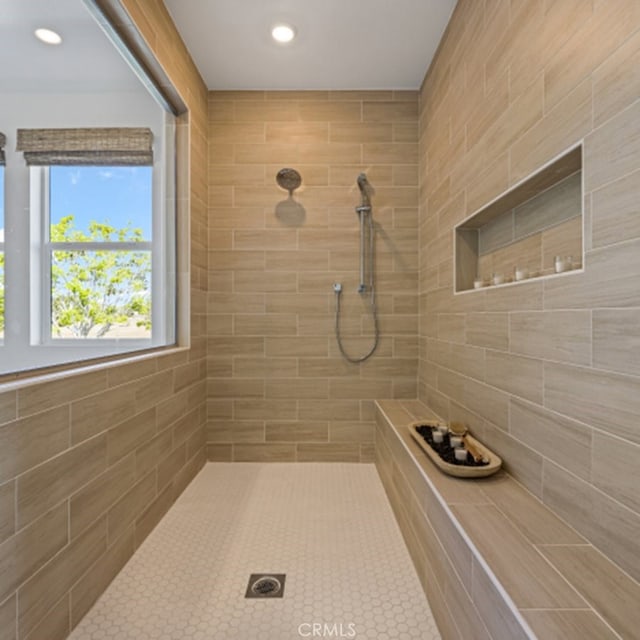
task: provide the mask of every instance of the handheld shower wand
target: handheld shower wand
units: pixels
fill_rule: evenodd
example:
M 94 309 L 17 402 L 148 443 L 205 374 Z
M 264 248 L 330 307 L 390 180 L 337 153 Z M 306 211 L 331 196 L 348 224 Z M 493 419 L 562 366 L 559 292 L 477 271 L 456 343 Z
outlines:
M 340 303 L 342 292 L 342 286 L 339 282 L 334 284 L 334 290 L 336 297 L 336 306 L 335 327 L 336 337 L 340 351 L 347 361 L 354 363 L 359 363 L 369 358 L 376 350 L 379 340 L 379 331 L 374 282 L 374 270 L 375 230 L 372 215 L 371 197 L 374 193 L 374 190 L 368 181 L 366 174 L 360 173 L 356 181 L 361 192 L 361 204 L 355 208 L 359 217 L 360 227 L 360 282 L 358 288 L 358 293 L 363 294 L 368 291 L 370 295 L 369 299 L 374 325 L 374 342 L 370 350 L 364 355 L 360 357 L 350 357 L 343 348 L 340 331 Z M 368 270 L 369 280 L 368 287 L 365 282 L 366 264 L 368 261 Z M 368 254 L 366 238 L 368 234 Z

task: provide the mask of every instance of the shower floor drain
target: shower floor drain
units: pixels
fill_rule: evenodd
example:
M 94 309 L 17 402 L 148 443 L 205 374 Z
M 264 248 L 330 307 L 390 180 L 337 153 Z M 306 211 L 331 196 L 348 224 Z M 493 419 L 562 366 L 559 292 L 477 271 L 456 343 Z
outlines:
M 279 598 L 283 597 L 286 574 L 251 574 L 245 596 L 245 598 Z

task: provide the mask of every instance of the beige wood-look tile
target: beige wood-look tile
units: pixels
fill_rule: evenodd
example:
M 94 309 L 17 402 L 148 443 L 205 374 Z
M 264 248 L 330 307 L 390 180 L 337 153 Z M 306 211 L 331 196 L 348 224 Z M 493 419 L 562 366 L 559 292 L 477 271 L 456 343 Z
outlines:
M 213 291 L 232 292 L 233 290 L 234 274 L 230 272 L 222 272 L 210 271 L 207 275 L 207 286 L 209 292 Z
M 298 322 L 298 318 L 296 314 L 290 313 L 269 313 L 265 314 L 235 314 L 233 324 L 234 336 L 268 336 L 287 335 L 294 336 L 297 334 Z
M 470 378 L 465 378 L 463 389 L 463 393 L 457 397 L 459 402 L 475 413 L 484 418 L 499 428 L 506 430 L 508 429 L 508 412 L 509 398 L 506 394 L 494 388 L 477 381 Z
M 617 309 L 613 310 L 593 310 L 593 367 L 634 375 L 640 375 L 640 366 L 637 359 L 640 354 L 640 334 L 638 328 L 638 323 L 640 319 L 640 311 L 633 309 Z
M 440 503 L 435 500 L 431 500 L 427 508 L 427 517 L 431 524 L 447 554 L 448 557 L 466 588 L 470 591 L 472 583 L 472 554 L 466 542 L 461 535 Z
M 636 378 L 602 371 L 545 362 L 545 405 L 551 409 L 580 421 L 640 444 L 640 435 L 637 428 L 637 417 L 640 412 L 640 383 Z
M 619 637 L 593 611 L 585 610 L 548 611 L 523 610 L 522 614 L 538 637 L 547 640 L 564 640 L 568 638 L 580 638 L 584 640 L 613 640 Z
M 464 343 L 465 339 L 465 315 L 461 314 L 455 314 L 443 313 L 437 315 L 437 337 L 440 341 Z
M 472 313 L 466 315 L 466 342 L 471 345 L 499 350 L 507 350 L 509 345 L 509 328 L 508 315 L 504 313 Z
M 640 587 L 593 547 L 589 546 L 540 546 L 540 550 L 551 563 L 558 568 L 615 631 L 625 638 L 635 638 L 640 622 L 640 611 L 637 604 L 640 600 Z
M 13 480 L 0 485 L 0 544 L 15 533 L 15 500 L 16 482 Z
M 357 102 L 326 100 L 321 101 L 308 101 L 299 103 L 298 107 L 300 120 L 303 122 L 361 122 L 361 104 Z
M 208 139 L 210 143 L 217 145 L 227 143 L 231 144 L 240 143 L 262 143 L 266 142 L 265 133 L 265 124 L 260 122 L 252 123 L 241 123 L 223 122 L 225 123 L 210 122 L 208 129 Z
M 111 429 L 107 433 L 108 451 L 108 460 L 110 465 L 118 460 L 149 440 L 155 435 L 157 427 L 156 420 L 156 409 L 152 408 L 134 416 L 117 426 Z
M 136 480 L 136 456 L 129 455 L 108 469 L 73 495 L 70 501 L 70 512 L 69 516 L 70 528 L 70 536 L 72 540 L 89 525 L 98 519 L 123 494 L 132 487 Z
M 17 419 L 17 392 L 15 391 L 0 393 L 0 425 Z
M 185 464 L 187 460 L 187 443 L 183 442 L 158 464 L 157 471 L 157 486 L 160 491 L 174 479 L 180 470 Z
M 234 356 L 261 357 L 265 355 L 265 337 L 246 337 L 238 338 L 231 337 L 227 338 L 208 338 L 208 352 L 210 355 L 223 356 L 229 355 Z M 275 338 L 268 338 L 269 342 Z M 287 354 L 273 354 L 276 355 L 289 355 Z
M 385 143 L 365 142 L 363 145 L 363 152 L 362 161 L 366 164 L 417 164 L 418 160 L 418 148 L 416 143 Z M 412 203 L 401 205 L 410 207 Z M 390 200 L 389 202 L 384 204 L 391 204 Z M 376 203 L 380 202 L 376 199 Z
M 329 122 L 289 122 L 285 123 L 273 122 L 267 122 L 265 126 L 267 143 L 325 143 L 329 141 Z
M 567 256 L 571 257 L 575 268 L 583 265 L 583 217 L 575 217 L 551 229 L 548 229 L 542 232 L 542 265 L 543 273 L 553 273 L 555 260 L 555 256 Z M 585 212 L 585 218 L 589 214 Z
M 208 313 L 264 313 L 266 309 L 265 304 L 265 294 L 246 294 L 215 292 L 210 292 L 207 297 L 207 309 Z
M 19 605 L 18 610 L 18 626 L 20 638 L 26 636 L 42 619 L 47 613 L 105 551 L 107 546 L 105 520 L 101 519 L 68 545 L 47 564 L 24 583 L 18 590 Z
M 561 465 L 582 478 L 588 480 L 591 472 L 593 430 L 589 427 L 573 421 L 557 414 L 552 413 L 539 406 L 512 398 L 510 408 L 510 433 L 536 451 Z
M 321 378 L 296 379 L 292 378 L 290 379 L 266 380 L 265 385 L 265 397 L 269 399 L 284 399 L 291 398 L 302 399 L 306 398 L 315 399 L 321 399 L 328 398 L 329 388 L 328 380 Z
M 68 636 L 71 630 L 70 621 L 70 594 L 65 594 L 42 619 L 26 637 L 25 635 L 25 640 L 36 640 L 40 638 L 47 638 L 47 640 L 65 640 Z M 0 634 L 0 638 L 4 637 Z
M 165 514 L 173 503 L 175 491 L 173 484 L 169 484 L 153 501 L 137 519 L 135 525 L 135 542 L 136 548 L 139 547 L 149 534 L 155 527 Z
M 230 397 L 237 398 L 264 398 L 265 382 L 263 379 L 218 379 L 210 378 L 207 382 L 207 389 L 208 397 L 213 398 L 226 398 Z
M 639 168 L 640 142 L 640 104 L 636 101 L 633 105 L 626 109 L 597 129 L 585 139 L 585 153 L 586 159 L 584 177 L 586 191 L 592 191 L 610 182 L 617 180 Z M 624 153 L 620 153 L 620 149 L 624 149 Z
M 635 282 L 634 274 L 640 265 L 640 258 L 638 254 L 638 240 L 586 253 L 586 272 L 545 280 L 544 300 L 545 308 L 587 308 L 640 306 L 640 299 Z
M 553 105 L 582 79 L 592 72 L 633 32 L 640 18 L 637 6 L 632 2 L 622 2 L 613 12 L 607 7 L 596 4 L 592 18 L 586 21 L 570 40 L 555 55 L 545 71 L 545 96 L 547 105 Z M 586 47 L 584 43 L 593 43 Z
M 229 207 L 233 206 L 233 187 L 229 185 L 209 185 L 207 192 L 207 205 L 209 208 L 214 207 Z
M 486 383 L 505 391 L 537 403 L 542 403 L 543 371 L 543 364 L 540 360 L 513 355 L 498 351 L 486 350 Z
M 0 483 L 22 473 L 67 449 L 70 445 L 69 409 L 65 406 L 54 409 L 26 418 L 17 420 L 6 424 L 0 428 Z
M 153 500 L 156 496 L 156 474 L 154 469 L 140 480 L 128 491 L 109 509 L 107 517 L 109 543 L 111 543 L 123 534 L 143 511 Z
M 353 376 L 355 372 L 354 367 L 348 363 L 345 359 L 340 357 L 320 358 L 309 358 L 303 357 L 298 360 L 298 376 L 304 378 L 340 377 L 343 376 Z
M 96 393 L 105 389 L 107 385 L 107 376 L 106 369 L 89 373 L 85 373 L 66 378 L 24 387 L 18 390 L 18 415 L 21 417 L 44 411 L 50 408 L 64 404 Z
M 73 587 L 70 592 L 71 600 L 71 623 L 74 628 L 98 599 L 133 554 L 134 550 L 134 543 L 133 528 L 129 528 L 119 539 L 114 542 L 93 566 Z
M 482 168 L 475 178 L 468 186 L 466 190 L 466 213 L 470 214 L 489 203 L 505 191 L 509 185 L 509 156 L 505 153 L 500 156 L 493 162 Z
M 593 72 L 594 86 L 594 125 L 598 126 L 630 105 L 635 101 L 640 93 L 640 34 L 637 33 L 631 37 L 614 52 Z
M 391 382 L 386 380 L 363 380 L 353 379 L 347 380 L 339 379 L 329 380 L 329 398 L 334 399 L 369 399 L 388 398 L 392 396 L 392 389 Z
M 298 360 L 295 358 L 249 358 L 238 357 L 233 358 L 232 373 L 235 378 L 250 378 L 267 377 L 280 378 L 295 377 L 298 373 Z
M 222 230 L 231 229 L 243 229 L 247 228 L 256 229 L 262 229 L 265 227 L 264 212 L 264 207 L 225 207 L 221 208 L 211 207 L 208 210 L 208 218 L 210 226 L 210 240 L 212 235 L 223 234 Z M 215 249 L 216 247 L 212 245 L 208 249 Z
M 168 397 L 174 392 L 179 390 L 176 379 L 183 380 L 192 380 L 194 375 L 194 370 L 198 367 L 197 363 L 188 363 L 176 367 L 172 370 L 161 371 L 151 376 L 136 381 L 132 386 L 135 392 L 136 407 L 136 412 L 139 413 L 156 405 L 160 402 Z
M 393 100 L 393 91 L 383 90 L 331 90 L 328 97 L 332 100 L 365 101 Z
M 413 99 L 409 101 L 401 101 L 385 102 L 381 101 L 369 102 L 367 101 L 363 102 L 363 122 L 412 122 L 417 120 L 418 112 L 418 104 L 417 100 Z
M 256 101 L 247 100 L 234 103 L 234 119 L 236 123 L 253 122 L 259 123 L 266 122 L 281 122 L 297 121 L 299 117 L 298 103 L 289 101 Z
M 473 581 L 471 593 L 473 601 L 493 640 L 524 640 L 529 637 L 505 602 L 502 595 L 488 577 L 484 570 L 474 559 L 473 566 Z
M 393 142 L 407 142 L 418 143 L 418 122 L 393 122 Z
M 544 502 L 587 538 L 587 539 L 636 580 L 640 577 L 640 544 L 637 533 L 640 529 L 640 515 L 630 510 L 615 500 L 551 462 L 545 460 L 543 498 Z
M 358 444 L 346 443 L 329 443 L 325 444 L 307 443 L 301 443 L 296 445 L 296 460 L 299 462 L 360 462 L 360 448 Z
M 232 165 L 214 164 L 209 167 L 207 181 L 209 185 L 218 186 L 229 185 L 233 186 L 240 185 L 264 185 L 265 179 L 265 171 L 263 165 Z
M 235 444 L 233 448 L 234 462 L 291 462 L 295 461 L 296 451 L 295 449 L 296 445 L 292 443 L 281 444 L 271 443 L 263 444 Z
M 136 480 L 138 480 L 155 468 L 159 461 L 161 459 L 168 454 L 172 447 L 173 435 L 171 429 L 164 429 L 155 437 L 135 450 L 135 456 Z
M 374 441 L 375 423 L 371 422 L 362 422 L 338 421 L 334 420 L 329 423 L 329 441 L 333 443 L 345 443 L 349 442 L 366 443 L 371 443 Z
M 110 368 L 107 371 L 108 386 L 113 387 L 126 384 L 147 376 L 154 374 L 158 369 L 158 361 L 155 357 L 143 360 L 129 363 Z
M 228 420 L 219 421 L 215 420 L 210 420 L 207 425 L 207 442 L 223 442 L 227 443 L 248 442 L 265 442 L 265 424 L 263 420 L 248 421 Z
M 591 481 L 597 487 L 609 495 L 615 498 L 637 513 L 640 512 L 640 498 L 637 491 L 640 481 L 640 447 L 623 440 L 595 431 L 593 438 L 593 457 Z
M 416 377 L 418 363 L 417 358 L 385 358 L 379 357 L 362 364 L 360 371 L 361 379 L 378 378 L 384 379 L 402 377 Z
M 294 250 L 272 250 L 265 251 L 265 271 L 294 271 L 298 272 L 311 271 L 329 270 L 329 250 L 319 251 L 314 251 L 306 250 L 302 251 Z
M 16 609 L 16 596 L 14 595 L 0 605 L 0 640 L 17 640 Z
M 538 497 L 542 498 L 543 476 L 543 459 L 541 455 L 504 431 L 486 422 L 484 428 L 484 433 L 481 438 L 482 442 L 503 459 L 503 466 L 507 472 L 520 482 L 532 493 Z
M 291 422 L 279 421 L 267 421 L 265 426 L 266 442 L 329 442 L 329 427 L 327 421 L 320 421 L 300 420 Z
M 264 293 L 277 292 L 282 293 L 286 292 L 297 293 L 298 274 L 295 272 L 273 272 L 251 271 L 237 271 L 233 273 L 233 281 L 234 291 L 238 293 Z
M 267 100 L 275 100 L 310 101 L 328 100 L 331 92 L 322 90 L 305 90 L 301 91 L 297 90 L 276 90 L 274 91 L 264 91 L 264 98 Z
M 102 473 L 107 468 L 107 435 L 101 435 L 85 442 L 26 472 L 18 478 L 16 507 L 17 511 L 17 527 L 21 528 L 30 523 L 63 499 L 67 498 L 76 488 L 85 484 Z
M 512 311 L 535 310 L 541 310 L 543 306 L 543 283 L 539 281 L 537 282 L 528 282 L 512 287 L 504 287 L 490 288 L 485 292 L 486 296 L 485 307 L 487 311 Z
M 343 143 L 389 143 L 393 142 L 393 131 L 391 123 L 345 123 L 331 122 L 329 125 L 329 141 Z M 415 140 L 400 140 L 407 142 L 415 142 Z
M 360 402 L 357 400 L 309 400 L 301 400 L 298 404 L 298 418 L 305 421 L 346 420 L 352 420 L 369 419 L 365 416 L 361 416 Z
M 216 462 L 231 462 L 233 458 L 233 445 L 229 444 L 207 444 L 206 453 L 207 461 Z
M 511 170 L 510 177 L 512 185 L 521 180 L 583 137 L 591 130 L 592 94 L 591 80 L 587 79 L 578 85 L 552 108 L 545 113 L 544 117 L 524 133 L 511 148 Z
M 68 531 L 68 509 L 66 504 L 62 504 L 54 508 L 31 524 L 23 529 L 0 545 L 0 572 L 3 578 L 0 587 L 0 601 L 4 600 L 21 584 L 44 565 L 67 544 L 69 538 Z
M 207 417 L 210 419 L 231 419 L 233 416 L 233 401 L 229 399 L 215 400 L 207 399 Z
M 289 337 L 285 338 L 268 336 L 265 340 L 265 355 L 268 357 L 328 357 L 328 341 L 326 337 L 307 337 L 303 338 L 295 337 Z
M 234 418 L 240 420 L 251 420 L 256 419 L 263 420 L 267 418 L 274 420 L 295 420 L 297 417 L 297 401 L 290 399 L 259 399 L 238 399 L 234 400 Z
M 533 544 L 585 544 L 586 540 L 577 533 L 547 507 L 542 504 L 539 500 L 506 474 L 501 474 L 495 481 L 486 484 L 485 492 L 488 497 L 498 508 L 507 519 Z
M 596 248 L 640 237 L 640 218 L 638 214 L 640 210 L 640 171 L 634 172 L 593 192 L 592 197 L 592 245 Z
M 591 314 L 587 311 L 557 311 L 553 312 L 537 312 L 515 313 L 509 314 L 510 322 L 509 331 L 511 352 L 546 359 L 588 365 L 591 361 Z
M 135 397 L 135 386 L 128 384 L 93 395 L 71 404 L 71 441 L 75 444 L 92 437 L 132 416 L 136 412 Z
M 274 164 L 278 164 L 287 165 L 300 162 L 301 161 L 299 149 L 297 144 L 272 143 L 268 144 L 246 144 L 238 143 L 233 145 L 233 153 L 230 159 L 226 156 L 224 164 L 255 164 L 259 165 Z M 231 206 L 233 203 L 223 198 L 217 198 L 214 203 L 209 196 L 209 206 Z M 310 161 L 317 163 L 327 161 L 316 158 Z M 211 196 L 212 187 L 209 187 L 209 192 Z
M 218 250 L 209 252 L 208 257 L 208 268 L 215 270 L 227 270 L 236 272 L 241 270 L 252 271 L 258 269 L 263 269 L 265 264 L 265 255 L 264 251 L 245 250 Z

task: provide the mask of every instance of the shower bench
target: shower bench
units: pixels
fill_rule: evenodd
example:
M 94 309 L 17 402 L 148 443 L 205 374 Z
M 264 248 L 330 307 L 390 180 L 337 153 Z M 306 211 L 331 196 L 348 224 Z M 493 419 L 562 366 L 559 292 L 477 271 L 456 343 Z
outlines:
M 487 478 L 469 480 L 451 477 L 440 472 L 414 441 L 407 426 L 411 421 L 438 417 L 426 406 L 418 401 L 385 400 L 376 402 L 376 465 L 442 636 L 446 640 L 517 640 L 527 638 L 599 639 L 634 637 L 640 624 L 638 585 L 546 506 L 504 471 Z

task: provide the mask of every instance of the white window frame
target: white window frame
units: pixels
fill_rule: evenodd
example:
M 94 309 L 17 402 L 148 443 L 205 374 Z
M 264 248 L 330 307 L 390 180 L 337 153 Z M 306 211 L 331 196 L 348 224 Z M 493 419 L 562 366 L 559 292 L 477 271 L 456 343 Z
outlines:
M 176 282 L 178 215 L 175 193 L 175 142 L 176 126 L 171 115 L 165 114 L 162 140 L 157 136 L 152 178 L 152 241 L 119 243 L 49 243 L 49 167 L 25 166 L 21 156 L 11 153 L 12 167 L 5 167 L 5 179 L 11 178 L 11 190 L 5 203 L 5 337 L 0 342 L 0 375 L 61 365 L 68 366 L 83 365 L 85 361 L 104 357 L 134 355 L 138 352 L 161 347 L 176 346 L 177 287 Z M 50 251 L 61 249 L 101 249 L 151 251 L 152 266 L 151 281 L 152 320 L 151 338 L 56 338 L 51 336 L 50 292 Z
M 2 283 L 5 291 L 5 309 L 6 307 L 6 263 L 5 244 L 4 240 L 0 240 L 0 253 L 5 254 L 5 264 L 4 275 L 5 281 Z M 5 193 L 6 186 L 4 185 L 5 177 L 6 173 L 4 165 L 0 165 L 0 179 L 5 187 L 2 191 Z M 4 345 L 4 336 L 0 334 L 0 346 Z M 6 229 L 6 220 L 4 220 L 1 227 Z M 6 326 L 6 316 L 4 320 Z M 6 217 L 6 210 L 5 212 L 5 219 Z

